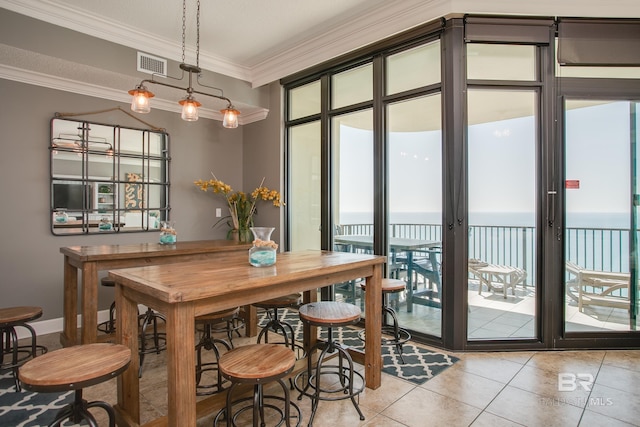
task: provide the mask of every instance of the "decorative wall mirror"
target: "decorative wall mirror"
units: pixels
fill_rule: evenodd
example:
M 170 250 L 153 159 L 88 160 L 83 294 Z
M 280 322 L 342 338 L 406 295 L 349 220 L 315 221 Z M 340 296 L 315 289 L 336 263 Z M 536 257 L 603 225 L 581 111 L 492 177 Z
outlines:
M 51 205 L 50 217 L 52 234 L 56 235 L 159 231 L 161 221 L 169 220 L 169 163 L 169 135 L 162 131 L 138 129 L 56 117 L 51 120 L 50 158 L 51 184 Z

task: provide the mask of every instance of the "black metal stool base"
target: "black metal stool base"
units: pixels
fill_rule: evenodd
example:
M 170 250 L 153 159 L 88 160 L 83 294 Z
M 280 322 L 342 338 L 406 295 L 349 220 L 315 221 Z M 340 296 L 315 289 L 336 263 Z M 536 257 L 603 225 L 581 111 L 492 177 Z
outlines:
M 162 351 L 166 349 L 166 334 L 164 333 L 158 332 L 158 327 L 157 323 L 158 319 L 166 322 L 163 315 L 154 311 L 150 308 L 148 308 L 144 315 L 140 316 L 142 320 L 140 339 L 139 362 L 140 363 L 138 376 L 141 378 L 144 359 L 146 354 L 154 353 L 158 354 Z M 153 339 L 153 345 L 147 348 L 147 337 L 146 330 L 149 325 L 153 325 L 153 333 L 150 339 Z
M 197 363 L 196 364 L 196 395 L 201 396 L 218 393 L 230 387 L 230 382 L 223 378 L 218 368 L 218 362 L 221 355 L 217 345 L 220 344 L 228 351 L 232 349 L 233 345 L 221 339 L 213 337 L 211 334 L 214 329 L 211 324 L 206 324 L 203 333 L 199 342 L 196 346 Z M 205 372 L 212 372 L 215 371 L 217 379 L 215 382 L 208 384 L 202 384 L 202 374 Z M 214 352 L 215 361 L 202 363 L 202 349 Z M 231 330 L 227 333 L 231 334 L 233 331 Z
M 332 339 L 332 327 L 328 327 L 328 339 L 326 343 L 318 342 L 308 354 L 313 354 L 315 350 L 322 349 L 315 368 L 312 367 L 311 358 L 308 358 L 307 370 L 300 373 L 294 378 L 294 386 L 300 393 L 297 399 L 301 400 L 303 396 L 311 397 L 312 401 L 312 412 L 307 426 L 311 427 L 320 400 L 331 401 L 350 399 L 358 413 L 361 421 L 365 418 L 355 398 L 365 389 L 365 379 L 359 372 L 355 371 L 352 359 L 348 351 Z M 339 385 L 333 388 L 325 388 L 320 385 L 322 375 L 331 375 L 339 377 Z M 327 354 L 338 351 L 338 365 L 322 365 Z M 356 388 L 354 381 L 355 377 L 361 378 L 362 383 L 361 387 Z
M 384 346 L 395 346 L 396 352 L 400 359 L 403 365 L 405 362 L 403 356 L 403 345 L 411 339 L 411 334 L 406 329 L 400 328 L 396 312 L 392 307 L 385 305 L 383 308 L 383 313 L 387 313 L 391 316 L 393 321 L 391 325 L 386 325 L 382 327 L 382 334 L 381 344 Z M 359 337 L 364 343 L 365 339 L 365 330 L 363 329 L 358 334 Z
M 98 331 L 108 334 L 112 334 L 115 333 L 115 301 L 111 303 L 109 311 L 109 320 L 105 321 L 106 322 L 99 323 L 97 327 Z
M 254 384 L 254 396 L 240 399 L 233 401 L 232 396 L 233 391 L 237 383 L 233 384 L 228 391 L 227 400 L 227 407 L 220 410 L 214 419 L 213 426 L 218 426 L 220 422 L 226 421 L 226 426 L 231 426 L 235 427 L 249 425 L 243 420 L 242 424 L 238 424 L 238 418 L 244 413 L 251 410 L 253 414 L 253 426 L 257 426 L 266 427 L 266 409 L 278 415 L 277 420 L 273 427 L 278 427 L 284 425 L 288 427 L 293 426 L 298 427 L 301 423 L 301 409 L 294 403 L 290 399 L 289 391 L 282 380 L 278 378 L 277 382 L 281 387 L 284 393 L 284 397 L 272 395 L 263 395 L 263 384 Z M 291 424 L 291 420 L 297 420 L 296 424 Z M 282 402 L 285 404 L 280 406 L 275 403 Z M 240 405 L 240 407 L 233 410 L 233 407 Z M 230 418 L 226 413 L 231 412 Z M 294 413 L 290 414 L 293 407 Z
M 299 360 L 307 356 L 303 346 L 295 342 L 295 332 L 292 325 L 286 322 L 281 321 L 278 314 L 278 308 L 273 308 L 271 309 L 265 309 L 269 320 L 260 332 L 257 339 L 257 343 L 261 343 L 263 338 L 265 343 L 269 343 L 269 332 L 273 332 L 283 338 L 284 342 L 277 342 L 273 344 L 281 344 L 291 349 L 296 355 L 296 359 Z
M 88 402 L 82 398 L 82 389 L 75 390 L 75 396 L 74 401 L 60 410 L 55 419 L 49 426 L 50 427 L 60 426 L 65 420 L 69 420 L 76 424 L 80 424 L 80 422 L 84 420 L 92 427 L 98 427 L 96 419 L 88 410 L 88 408 L 97 407 L 101 407 L 107 412 L 109 419 L 109 427 L 115 427 L 115 412 L 112 407 L 108 403 L 101 401 Z
M 20 392 L 21 388 L 18 376 L 19 367 L 32 358 L 37 356 L 38 352 L 43 355 L 48 351 L 47 347 L 36 344 L 36 334 L 34 329 L 28 323 L 17 323 L 11 326 L 7 326 L 0 328 L 0 370 L 11 370 L 13 375 L 16 392 Z M 15 327 L 24 327 L 31 333 L 31 345 L 18 345 L 18 337 Z M 11 356 L 11 360 L 7 362 L 4 361 L 5 356 Z

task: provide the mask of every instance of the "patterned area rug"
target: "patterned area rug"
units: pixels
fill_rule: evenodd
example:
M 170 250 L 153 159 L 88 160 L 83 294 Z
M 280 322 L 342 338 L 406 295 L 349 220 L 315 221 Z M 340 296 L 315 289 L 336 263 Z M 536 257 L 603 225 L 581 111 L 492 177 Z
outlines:
M 10 371 L 2 371 L 0 374 L 0 426 L 23 427 L 32 427 L 47 426 L 54 420 L 56 415 L 61 408 L 73 400 L 73 391 L 61 393 L 38 393 L 25 391 L 24 389 L 20 392 L 15 392 L 15 386 L 13 377 Z
M 382 347 L 383 371 L 416 384 L 421 384 L 432 378 L 459 360 L 458 358 L 442 353 L 431 351 L 409 343 L 404 343 L 402 353 L 405 364 L 396 353 L 396 347 L 387 345 Z M 363 349 L 363 343 L 358 335 L 361 329 L 354 327 L 334 328 L 334 339 L 341 342 L 344 346 Z M 292 325 L 296 335 L 296 341 L 302 341 L 303 325 L 299 318 L 296 310 L 279 310 L 280 321 L 285 321 Z M 259 325 L 264 325 L 268 320 L 266 313 L 262 313 L 259 318 Z M 326 339 L 326 329 L 323 328 L 320 333 L 320 339 Z

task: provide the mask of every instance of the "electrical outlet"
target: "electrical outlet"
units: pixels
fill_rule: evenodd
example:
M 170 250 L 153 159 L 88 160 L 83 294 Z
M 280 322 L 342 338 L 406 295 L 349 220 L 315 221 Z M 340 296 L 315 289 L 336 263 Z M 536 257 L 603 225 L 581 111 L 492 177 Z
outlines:
M 222 209 L 220 208 L 216 208 L 216 217 L 219 218 L 221 217 Z

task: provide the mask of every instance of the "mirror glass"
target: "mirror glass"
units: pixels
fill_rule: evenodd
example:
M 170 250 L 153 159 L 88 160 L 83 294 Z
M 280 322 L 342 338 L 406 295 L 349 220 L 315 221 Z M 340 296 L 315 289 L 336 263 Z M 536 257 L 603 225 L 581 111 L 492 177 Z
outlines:
M 155 231 L 160 228 L 160 222 L 169 220 L 169 136 L 166 132 L 131 128 L 54 117 L 51 121 L 50 157 L 51 183 L 51 204 L 50 217 L 52 233 L 56 235 Z

